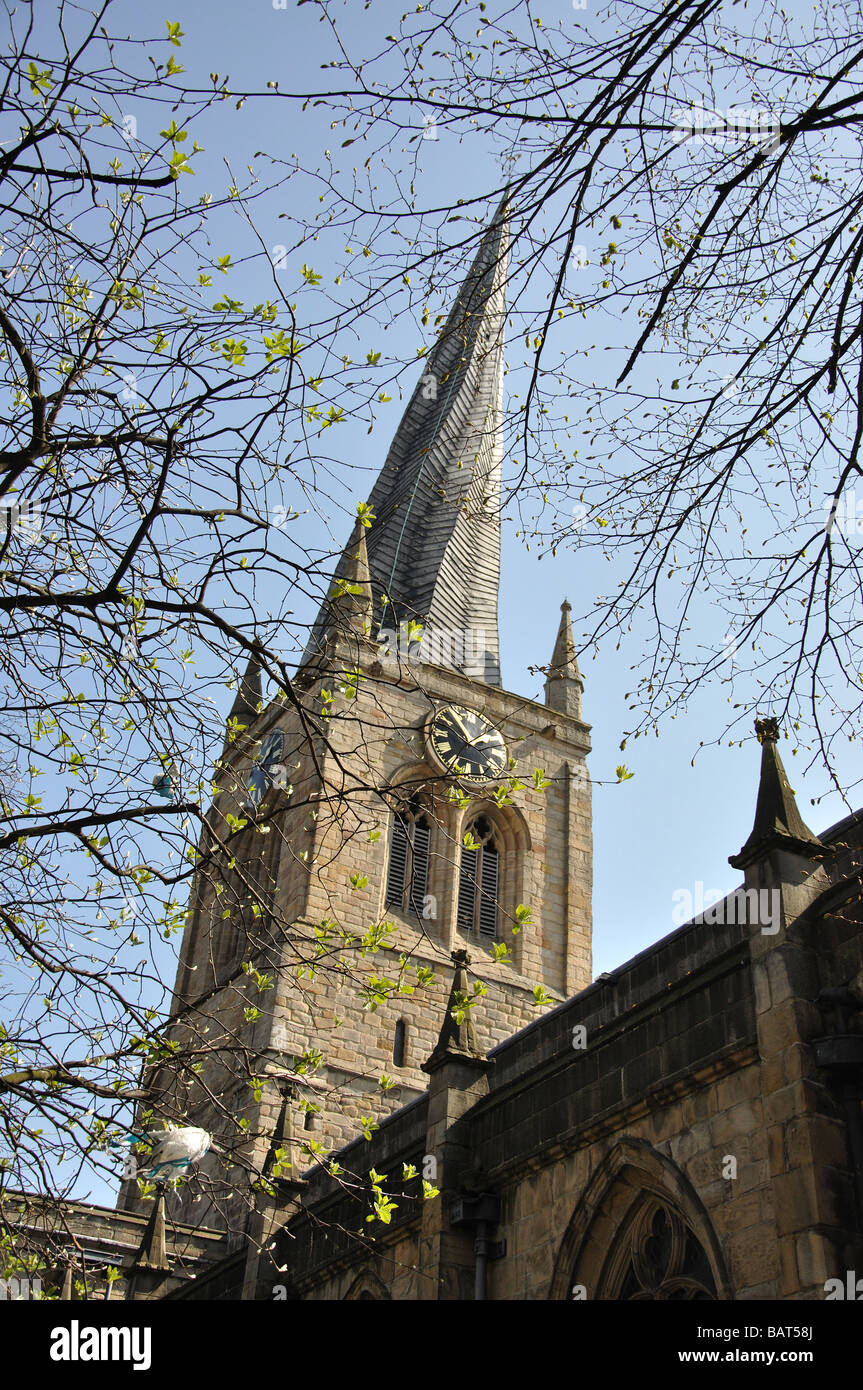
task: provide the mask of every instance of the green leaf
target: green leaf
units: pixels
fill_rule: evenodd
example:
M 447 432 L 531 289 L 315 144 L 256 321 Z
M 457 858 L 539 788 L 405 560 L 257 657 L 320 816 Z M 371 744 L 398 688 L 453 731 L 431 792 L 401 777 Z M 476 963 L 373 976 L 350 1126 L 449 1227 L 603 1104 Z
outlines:
M 50 90 L 54 84 L 51 78 L 51 69 L 38 70 L 33 62 L 29 62 L 27 73 L 32 93 L 36 96 L 42 95 Z
M 194 171 L 188 163 L 186 155 L 181 151 L 175 149 L 169 161 L 169 170 L 173 178 L 177 179 L 181 173 L 194 174 Z

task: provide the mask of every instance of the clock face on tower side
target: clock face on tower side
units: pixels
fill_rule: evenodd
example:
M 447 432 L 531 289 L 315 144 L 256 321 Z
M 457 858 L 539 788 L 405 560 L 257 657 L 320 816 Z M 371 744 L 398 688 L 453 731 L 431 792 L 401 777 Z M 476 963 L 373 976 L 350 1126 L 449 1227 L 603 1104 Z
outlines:
M 483 715 L 466 707 L 455 705 L 446 705 L 436 711 L 429 721 L 426 731 L 427 746 L 435 762 L 447 773 L 463 777 L 468 780 L 489 781 L 501 775 L 506 768 L 507 756 L 505 741 L 499 729 Z
M 247 789 L 247 799 L 256 810 L 260 805 L 273 783 L 276 769 L 280 766 L 284 743 L 284 736 L 282 730 L 272 730 L 263 739 L 259 753 L 250 771 Z

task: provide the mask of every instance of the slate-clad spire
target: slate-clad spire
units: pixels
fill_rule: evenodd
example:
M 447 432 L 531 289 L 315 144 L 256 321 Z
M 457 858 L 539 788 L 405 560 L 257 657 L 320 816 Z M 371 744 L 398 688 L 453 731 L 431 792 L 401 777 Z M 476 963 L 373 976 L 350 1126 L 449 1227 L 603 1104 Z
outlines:
M 575 644 L 570 617 L 571 605 L 565 599 L 561 606 L 561 619 L 553 653 L 545 684 L 545 702 L 547 706 L 580 719 L 582 711 L 583 680 L 578 666 Z
M 778 751 L 779 726 L 776 718 L 760 718 L 755 720 L 755 730 L 762 747 L 761 775 L 753 830 L 739 854 L 730 857 L 729 862 L 736 868 L 744 868 L 775 848 L 786 849 L 807 858 L 818 858 L 824 853 L 824 846 L 802 820 Z
M 373 636 L 411 620 L 423 625 L 421 660 L 459 669 L 494 686 L 501 684 L 497 616 L 499 582 L 505 304 L 508 235 L 505 198 L 483 239 L 447 321 L 426 363 L 368 501 L 376 519 L 365 536 L 373 595 Z M 319 652 L 333 611 L 329 601 L 321 608 L 304 660 Z M 343 577 L 350 562 L 350 545 L 335 572 Z

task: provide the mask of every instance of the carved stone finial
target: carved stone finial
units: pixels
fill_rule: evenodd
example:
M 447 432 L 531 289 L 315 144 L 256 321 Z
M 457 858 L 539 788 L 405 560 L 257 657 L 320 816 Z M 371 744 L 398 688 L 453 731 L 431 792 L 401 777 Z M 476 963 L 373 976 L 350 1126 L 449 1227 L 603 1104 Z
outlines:
M 572 606 L 566 598 L 561 605 L 561 611 L 564 613 L 568 613 L 572 611 Z
M 778 720 L 774 717 L 764 717 L 755 719 L 755 731 L 760 744 L 771 743 L 778 744 L 780 732 Z
M 451 952 L 451 958 L 456 967 L 465 967 L 471 964 L 471 958 L 466 949 L 458 949 Z

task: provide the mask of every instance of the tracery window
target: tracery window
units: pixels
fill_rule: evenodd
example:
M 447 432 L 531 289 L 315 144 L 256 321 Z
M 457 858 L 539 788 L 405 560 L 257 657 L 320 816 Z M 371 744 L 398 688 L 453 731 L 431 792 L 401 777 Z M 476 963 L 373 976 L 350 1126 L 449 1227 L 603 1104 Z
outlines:
M 693 1232 L 677 1212 L 655 1199 L 645 1204 L 628 1232 L 629 1250 L 616 1298 L 623 1301 L 712 1301 L 716 1299 L 716 1288 L 707 1255 Z
M 417 798 L 412 798 L 408 805 L 393 815 L 386 892 L 386 905 L 423 917 L 428 886 L 431 828 L 427 814 Z
M 465 837 L 469 844 L 462 843 L 458 890 L 457 925 L 460 932 L 493 938 L 497 937 L 498 903 L 500 888 L 500 853 L 496 842 L 494 828 L 488 819 L 482 815 L 471 825 Z

